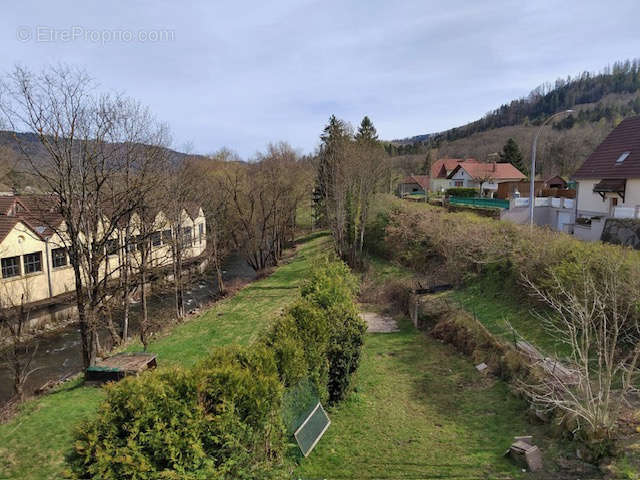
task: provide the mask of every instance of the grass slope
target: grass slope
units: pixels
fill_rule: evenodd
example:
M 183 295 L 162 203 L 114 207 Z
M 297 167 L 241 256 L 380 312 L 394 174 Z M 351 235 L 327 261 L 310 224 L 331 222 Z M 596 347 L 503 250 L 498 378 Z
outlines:
M 297 473 L 299 478 L 374 478 L 378 479 L 437 478 L 513 478 L 520 471 L 502 457 L 515 435 L 531 434 L 535 429 L 526 420 L 526 404 L 509 393 L 506 383 L 479 374 L 468 359 L 415 329 L 405 321 L 399 333 L 368 334 L 361 366 L 357 376 L 355 390 L 344 404 L 330 412 L 332 425 L 310 456 L 302 461 Z
M 531 307 L 498 288 L 486 279 L 478 279 L 461 289 L 448 293 L 452 298 L 466 310 L 477 318 L 491 333 L 500 337 L 509 342 L 513 342 L 515 329 L 517 339 L 522 338 L 547 354 L 560 358 L 567 357 L 570 351 L 567 345 L 550 336 L 539 317 L 534 314 Z
M 232 297 L 219 302 L 199 317 L 176 327 L 167 335 L 151 344 L 149 350 L 158 353 L 161 365 L 180 365 L 189 366 L 205 356 L 211 348 L 230 343 L 248 344 L 262 332 L 274 315 L 296 298 L 298 286 L 315 259 L 328 248 L 328 236 L 314 235 L 302 240 L 294 260 L 280 267 L 269 277 L 251 284 Z M 71 447 L 73 427 L 82 419 L 93 413 L 97 408 L 104 394 L 101 389 L 82 386 L 80 381 L 76 381 L 56 392 L 25 404 L 18 416 L 8 423 L 0 425 L 0 479 L 59 479 L 64 466 L 64 455 Z

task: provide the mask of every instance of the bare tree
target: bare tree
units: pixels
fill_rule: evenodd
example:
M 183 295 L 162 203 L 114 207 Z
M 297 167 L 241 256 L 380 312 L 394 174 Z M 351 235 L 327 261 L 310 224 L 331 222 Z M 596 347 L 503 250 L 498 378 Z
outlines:
M 29 376 L 39 369 L 31 367 L 38 350 L 38 342 L 29 342 L 27 331 L 30 319 L 31 309 L 29 305 L 30 288 L 28 282 L 23 280 L 20 301 L 16 303 L 13 299 L 14 295 L 7 291 L 2 292 L 0 296 L 0 339 L 7 343 L 0 345 L 0 357 L 13 376 L 13 384 L 14 400 L 19 403 L 23 401 L 25 396 L 24 388 Z
M 542 316 L 549 333 L 558 341 L 569 346 L 570 355 L 565 368 L 547 369 L 539 383 L 523 385 L 524 390 L 540 408 L 560 411 L 563 415 L 575 418 L 578 428 L 590 442 L 613 439 L 619 414 L 636 390 L 637 382 L 640 378 L 639 362 L 640 358 L 640 327 L 636 302 L 638 289 L 637 275 L 628 274 L 628 269 L 638 269 L 627 253 L 618 258 L 600 259 L 596 270 L 592 265 L 578 265 L 574 275 L 568 279 L 553 273 L 551 285 L 543 287 L 526 281 L 535 294 L 551 308 L 551 314 Z
M 24 147 L 21 151 L 30 166 L 31 173 L 39 178 L 49 193 L 52 209 L 64 219 L 64 231 L 58 233 L 66 242 L 75 275 L 75 284 L 84 366 L 94 365 L 98 346 L 97 328 L 105 306 L 104 300 L 114 295 L 113 279 L 122 265 L 109 271 L 105 269 L 107 250 L 115 232 L 128 221 L 149 186 L 146 173 L 151 165 L 144 155 L 137 154 L 140 145 L 151 144 L 156 125 L 148 111 L 135 102 L 118 95 L 99 95 L 95 93 L 91 79 L 83 71 L 61 66 L 47 69 L 38 75 L 19 67 L 3 82 L 1 109 L 14 131 L 27 129 L 37 135 L 47 154 L 43 158 L 34 156 Z
M 230 232 L 235 246 L 242 252 L 250 266 L 258 272 L 277 264 L 288 241 L 292 239 L 295 226 L 295 212 L 299 203 L 310 191 L 309 182 L 305 180 L 296 152 L 285 142 L 269 146 L 266 153 L 257 155 L 256 161 L 249 164 L 234 163 L 227 166 L 219 181 L 220 188 L 224 191 L 229 203 Z
M 194 193 L 194 179 L 187 166 L 187 162 L 178 162 L 171 158 L 167 165 L 163 182 L 164 188 L 164 200 L 162 207 L 170 224 L 172 233 L 171 238 L 167 238 L 171 248 L 176 315 L 177 319 L 183 319 L 185 314 L 184 297 L 183 263 L 186 249 L 192 239 L 192 232 L 184 231 L 182 226 L 192 197 Z
M 332 116 L 321 137 L 321 144 L 318 155 L 316 189 L 322 199 L 323 216 L 332 232 L 339 255 L 354 265 L 358 263 L 363 251 L 366 225 L 369 212 L 369 205 L 374 194 L 380 189 L 384 189 L 388 173 L 388 165 L 385 161 L 385 152 L 377 137 L 376 130 L 368 117 L 364 117 L 355 136 L 349 124 Z

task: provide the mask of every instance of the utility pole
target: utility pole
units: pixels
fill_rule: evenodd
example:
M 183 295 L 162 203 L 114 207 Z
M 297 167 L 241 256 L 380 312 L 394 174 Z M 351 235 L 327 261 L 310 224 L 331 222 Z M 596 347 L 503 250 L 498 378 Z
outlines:
M 534 220 L 535 192 L 535 174 L 536 158 L 537 142 L 544 126 L 554 118 L 561 115 L 573 113 L 573 110 L 569 109 L 564 111 L 558 112 L 547 118 L 540 126 L 534 138 L 532 149 L 530 177 L 529 207 L 529 216 L 530 228 L 533 228 Z

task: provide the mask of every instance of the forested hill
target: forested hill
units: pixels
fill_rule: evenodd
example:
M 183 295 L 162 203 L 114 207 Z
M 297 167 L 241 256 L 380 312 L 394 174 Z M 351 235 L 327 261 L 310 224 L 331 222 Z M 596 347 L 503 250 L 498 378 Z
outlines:
M 640 99 L 636 98 L 628 101 L 615 104 L 601 105 L 599 101 L 611 94 L 632 94 L 640 91 L 640 58 L 632 61 L 618 62 L 598 73 L 585 72 L 577 77 L 556 80 L 555 84 L 546 83 L 536 88 L 525 98 L 516 99 L 490 112 L 480 119 L 462 126 L 438 133 L 421 135 L 392 142 L 400 144 L 420 142 L 430 139 L 433 143 L 443 140 L 451 141 L 467 137 L 475 133 L 501 127 L 531 124 L 535 125 L 552 113 L 584 104 L 596 104 L 587 108 L 579 110 L 576 115 L 571 115 L 557 124 L 555 128 L 570 128 L 575 123 L 596 122 L 602 119 L 612 120 L 618 117 L 622 118 L 640 113 Z
M 23 152 L 26 152 L 34 163 L 38 164 L 39 161 L 45 162 L 47 153 L 36 134 L 27 132 L 26 133 L 0 130 L 0 192 L 12 190 L 24 191 L 39 190 L 38 179 L 32 175 L 25 173 L 30 169 Z M 171 149 L 167 149 L 171 160 L 175 162 L 183 161 L 189 155 Z
M 439 155 L 474 156 L 481 160 L 489 153 L 499 151 L 510 136 L 516 140 L 527 158 L 534 129 L 548 116 L 559 111 L 572 108 L 576 113 L 560 118 L 552 124 L 552 131 L 546 134 L 547 152 L 555 157 L 546 159 L 545 173 L 570 175 L 613 127 L 626 117 L 640 114 L 640 58 L 632 61 L 618 62 L 597 73 L 585 72 L 578 76 L 555 80 L 555 84 L 544 84 L 533 90 L 527 97 L 514 100 L 490 112 L 480 119 L 449 130 L 389 142 L 386 147 L 389 155 L 422 154 L 429 148 L 437 148 Z

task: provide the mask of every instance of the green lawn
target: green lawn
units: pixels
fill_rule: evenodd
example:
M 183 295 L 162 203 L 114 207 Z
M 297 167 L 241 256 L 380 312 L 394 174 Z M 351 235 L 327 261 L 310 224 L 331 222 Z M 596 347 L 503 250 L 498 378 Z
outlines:
M 370 479 L 483 478 L 499 479 L 519 477 L 521 471 L 502 456 L 516 435 L 532 435 L 545 454 L 559 448 L 548 439 L 546 426 L 533 426 L 527 421 L 527 404 L 510 393 L 508 385 L 496 378 L 478 373 L 470 359 L 415 328 L 406 318 L 399 316 L 400 332 L 367 334 L 361 365 L 356 375 L 354 390 L 343 403 L 329 411 L 332 424 L 309 458 L 301 459 L 295 478 L 333 479 L 348 478 Z M 392 279 L 410 279 L 413 275 L 409 268 L 373 257 L 369 259 L 374 287 Z M 372 310 L 384 310 L 385 305 L 367 305 Z
M 149 350 L 158 354 L 160 365 L 180 365 L 189 366 L 205 356 L 211 348 L 230 343 L 247 344 L 257 338 L 274 316 L 296 298 L 298 292 L 297 287 L 316 258 L 329 247 L 327 235 L 314 235 L 306 238 L 299 244 L 297 254 L 291 262 L 280 267 L 270 277 L 253 283 L 240 291 L 234 296 L 219 302 L 200 316 L 176 327 L 167 335 L 150 344 Z M 8 423 L 0 425 L 0 479 L 59 479 L 64 465 L 64 453 L 70 449 L 73 427 L 81 420 L 94 412 L 103 396 L 102 389 L 81 386 L 81 381 L 76 381 L 57 392 L 26 403 L 18 416 Z
M 332 424 L 311 455 L 302 461 L 296 473 L 299 478 L 374 478 L 378 479 L 439 478 L 516 478 L 520 471 L 502 456 L 515 435 L 533 434 L 539 440 L 539 427 L 533 427 L 526 421 L 526 405 L 510 393 L 506 384 L 496 379 L 478 374 L 469 359 L 462 356 L 451 347 L 440 343 L 404 322 L 401 333 L 367 334 L 363 360 L 357 375 L 355 390 L 344 403 L 329 412 Z

